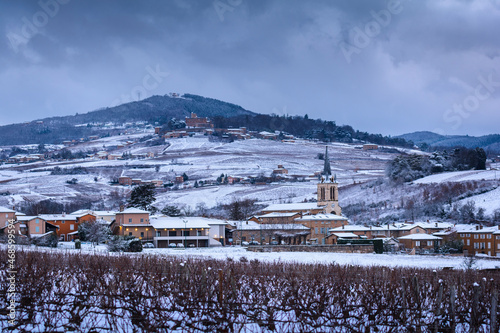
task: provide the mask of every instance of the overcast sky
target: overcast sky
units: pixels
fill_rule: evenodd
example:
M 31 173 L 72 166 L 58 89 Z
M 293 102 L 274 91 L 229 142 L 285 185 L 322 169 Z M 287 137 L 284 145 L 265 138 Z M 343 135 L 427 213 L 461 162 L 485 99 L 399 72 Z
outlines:
M 393 135 L 422 130 L 451 134 L 481 135 L 500 132 L 500 0 L 433 0 L 423 1 L 347 0 L 343 1 L 263 0 L 109 0 L 64 0 L 14 1 L 0 0 L 0 124 L 28 121 L 49 116 L 82 113 L 124 102 L 172 92 L 197 94 L 234 103 L 254 112 L 299 115 L 332 120 L 364 131 Z

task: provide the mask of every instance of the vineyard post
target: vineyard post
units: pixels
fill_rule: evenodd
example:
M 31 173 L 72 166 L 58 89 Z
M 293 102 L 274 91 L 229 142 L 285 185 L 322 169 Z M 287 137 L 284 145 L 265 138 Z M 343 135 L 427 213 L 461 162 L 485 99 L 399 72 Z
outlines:
M 223 299 L 223 270 L 221 269 L 219 269 L 219 303 L 223 304 L 222 303 Z
M 493 290 L 492 294 L 491 303 L 491 312 L 490 310 L 491 315 L 490 322 L 491 320 L 490 327 L 490 332 L 496 332 L 497 330 L 496 323 L 497 325 L 497 316 L 498 296 L 498 292 L 497 290 Z
M 413 278 L 413 286 L 415 297 L 415 302 L 417 306 L 418 310 L 417 312 L 418 314 L 418 318 L 416 318 L 416 332 L 421 332 L 421 326 L 422 310 L 420 298 L 420 293 L 418 281 L 418 277 L 415 275 Z
M 471 324 L 470 322 L 471 327 L 470 331 L 471 333 L 475 333 L 477 332 L 478 324 L 478 307 L 480 292 L 480 288 L 478 284 L 474 282 L 473 289 L 473 298 L 471 318 Z
M 455 304 L 456 292 L 456 288 L 455 286 L 451 286 L 450 291 L 450 313 L 451 327 L 451 331 L 454 332 L 455 330 Z
M 441 319 L 440 320 L 441 312 L 441 306 L 443 294 L 443 284 L 441 283 L 439 283 L 438 298 L 436 303 L 435 316 L 435 325 L 434 332 L 437 333 L 439 330 L 439 326 Z

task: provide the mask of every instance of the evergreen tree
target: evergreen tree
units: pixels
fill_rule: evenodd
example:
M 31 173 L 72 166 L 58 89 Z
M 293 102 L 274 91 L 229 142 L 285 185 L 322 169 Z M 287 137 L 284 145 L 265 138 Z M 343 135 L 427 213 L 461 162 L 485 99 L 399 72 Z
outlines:
M 150 183 L 148 184 L 144 184 L 136 186 L 132 191 L 130 197 L 128 201 L 127 207 L 134 207 L 139 208 L 144 210 L 148 210 L 152 209 L 151 204 L 156 200 L 155 195 L 155 185 Z
M 168 205 L 161 210 L 162 214 L 169 216 L 175 217 L 176 216 L 180 216 L 181 214 L 181 212 L 176 206 Z

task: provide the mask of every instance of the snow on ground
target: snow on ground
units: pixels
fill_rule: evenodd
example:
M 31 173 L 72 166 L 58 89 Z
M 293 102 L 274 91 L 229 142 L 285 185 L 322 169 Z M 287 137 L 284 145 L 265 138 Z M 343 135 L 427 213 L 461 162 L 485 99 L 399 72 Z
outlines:
M 475 204 L 476 208 L 485 208 L 485 215 L 492 215 L 495 210 L 500 208 L 500 187 L 488 192 L 464 199 L 458 202 L 462 205 L 472 200 Z
M 413 183 L 418 184 L 440 183 L 447 182 L 458 182 L 478 180 L 491 180 L 500 179 L 500 170 L 471 170 L 469 171 L 463 171 L 449 172 L 438 174 L 428 176 L 414 181 Z
M 334 263 L 342 265 L 377 266 L 394 267 L 414 267 L 434 269 L 439 269 L 445 267 L 452 267 L 456 269 L 463 269 L 464 257 L 458 256 L 443 256 L 392 254 L 368 254 L 346 253 L 300 252 L 268 252 L 264 253 L 247 251 L 246 248 L 238 246 L 225 246 L 227 247 L 205 248 L 198 248 L 174 249 L 170 248 L 162 249 L 144 249 L 142 253 L 127 253 L 123 255 L 159 255 L 183 258 L 208 259 L 226 260 L 231 257 L 234 261 L 244 257 L 250 260 L 256 259 L 261 261 L 272 262 L 303 263 L 314 263 L 329 264 Z M 500 258 L 485 258 L 477 257 L 476 268 L 479 269 L 500 268 Z M 74 242 L 59 242 L 59 249 L 41 248 L 36 248 L 37 250 L 46 251 L 65 251 L 69 253 L 76 253 L 81 250 L 74 250 Z M 82 253 L 92 253 L 101 254 L 108 253 L 106 246 L 102 245 L 94 247 L 87 243 L 82 243 Z

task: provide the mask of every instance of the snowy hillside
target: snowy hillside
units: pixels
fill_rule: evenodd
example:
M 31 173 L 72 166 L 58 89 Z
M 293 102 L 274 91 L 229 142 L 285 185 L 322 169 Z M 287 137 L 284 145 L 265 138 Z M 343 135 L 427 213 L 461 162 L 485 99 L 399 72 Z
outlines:
M 166 183 L 185 173 L 190 179 L 175 190 L 160 187 L 155 205 L 160 208 L 168 204 L 188 205 L 193 208 L 200 202 L 209 207 L 229 202 L 236 198 L 253 198 L 263 203 L 297 202 L 316 198 L 317 177 L 313 174 L 322 170 L 324 162 L 317 155 L 325 152 L 325 144 L 308 141 L 284 142 L 256 139 L 237 141 L 230 143 L 210 142 L 206 136 L 197 136 L 188 138 L 170 139 L 164 145 L 148 146 L 147 141 L 140 141 L 153 133 L 148 132 L 104 138 L 68 147 L 73 152 L 101 151 L 105 150 L 111 154 L 154 154 L 154 158 L 119 160 L 89 158 L 69 161 L 47 161 L 24 164 L 5 164 L 0 167 L 0 193 L 11 193 L 0 197 L 0 205 L 14 206 L 27 201 L 33 202 L 48 199 L 64 202 L 87 200 L 104 208 L 115 209 L 117 204 L 125 198 L 131 187 L 109 184 L 121 176 L 149 180 L 162 180 Z M 384 175 L 385 164 L 397 154 L 377 151 L 363 151 L 359 145 L 332 143 L 328 145 L 333 172 L 337 175 L 340 186 L 369 181 Z M 209 186 L 194 188 L 194 181 L 213 181 L 222 174 L 244 178 L 248 177 L 269 176 L 278 165 L 283 165 L 288 171 L 289 178 L 296 180 L 262 185 L 241 184 Z M 65 168 L 83 167 L 88 174 L 62 175 L 51 175 L 50 171 L 56 167 Z M 67 180 L 76 179 L 76 184 L 68 184 Z

